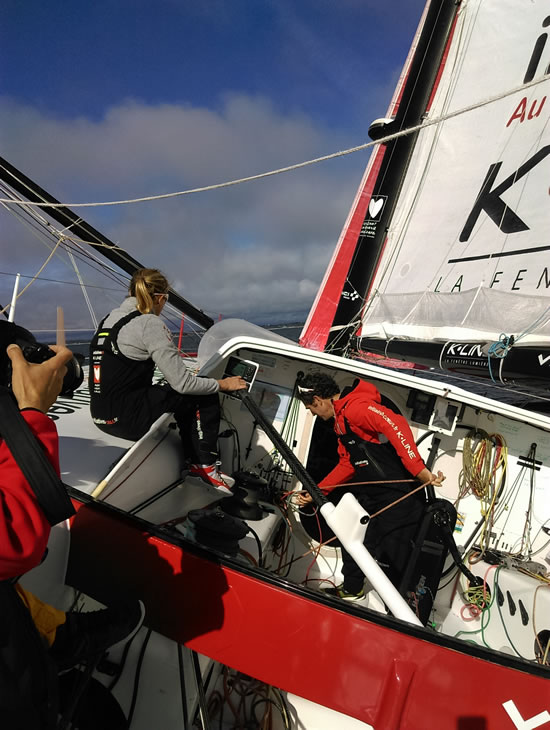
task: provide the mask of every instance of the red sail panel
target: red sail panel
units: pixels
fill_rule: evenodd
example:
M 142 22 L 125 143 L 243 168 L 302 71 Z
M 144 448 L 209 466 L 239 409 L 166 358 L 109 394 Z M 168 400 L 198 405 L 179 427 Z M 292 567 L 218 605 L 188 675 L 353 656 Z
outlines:
M 385 147 L 375 146 L 364 176 L 328 268 L 300 337 L 300 344 L 311 349 L 322 351 L 325 347 L 338 305 L 364 220 L 385 152 Z M 424 22 L 429 2 L 428 0 L 415 35 L 387 113 L 388 118 L 395 116 L 397 111 L 412 60 Z
M 341 236 L 325 277 L 309 315 L 300 338 L 300 345 L 312 349 L 320 351 L 324 350 L 351 263 L 358 239 L 385 152 L 385 147 L 377 146 L 374 151 L 365 177 L 361 185 L 348 220 L 345 225 Z

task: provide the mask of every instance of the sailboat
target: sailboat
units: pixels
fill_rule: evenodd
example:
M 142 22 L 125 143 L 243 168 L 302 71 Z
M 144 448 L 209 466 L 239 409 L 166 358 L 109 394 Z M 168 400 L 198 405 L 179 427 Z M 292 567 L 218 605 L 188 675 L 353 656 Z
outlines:
M 171 415 L 163 415 L 137 443 L 105 437 L 90 422 L 86 387 L 52 406 L 60 437 L 62 471 L 77 513 L 70 523 L 54 529 L 47 559 L 24 580 L 44 598 L 65 608 L 78 595 L 86 607 L 124 596 L 141 597 L 147 608 L 146 626 L 134 641 L 126 659 L 113 655 L 94 673 L 95 680 L 109 687 L 109 668 L 121 675 L 114 694 L 136 729 L 188 727 L 196 715 L 205 728 L 224 704 L 231 706 L 234 726 L 269 726 L 256 708 L 272 708 L 271 727 L 475 730 L 541 728 L 550 722 L 550 420 L 547 415 L 490 399 L 449 382 L 383 367 L 350 355 L 372 351 L 465 372 L 475 368 L 500 384 L 524 376 L 544 385 L 548 366 L 548 269 L 544 259 L 548 198 L 547 74 L 550 57 L 548 5 L 487 0 L 428 2 L 387 117 L 371 127 L 376 147 L 299 345 L 238 319 L 213 323 L 197 308 L 191 313 L 207 327 L 197 355 L 198 373 L 214 377 L 234 372 L 251 374 L 247 397 L 221 396 L 223 415 L 219 440 L 223 469 L 237 476 L 236 496 L 227 499 L 182 474 L 182 455 Z M 304 374 L 319 370 L 331 374 L 343 388 L 358 378 L 374 383 L 391 409 L 407 417 L 425 463 L 448 476 L 432 503 L 455 506 L 451 543 L 419 537 L 410 568 L 416 587 L 407 597 L 385 583 L 377 566 L 364 562 L 370 588 L 363 602 L 347 603 L 320 590 L 341 580 L 341 553 L 326 526 L 291 504 L 296 489 L 313 493 L 335 452 L 334 440 L 297 401 L 295 388 Z M 14 192 L 38 203 L 57 202 L 4 162 L 1 176 Z M 335 515 L 318 500 L 319 510 L 344 545 L 363 515 L 352 509 Z M 49 208 L 49 216 L 93 242 L 101 235 L 67 208 Z M 131 272 L 138 262 L 115 250 L 120 268 Z M 275 693 L 257 695 L 247 681 L 261 682 Z M 188 304 L 171 291 L 170 300 L 189 313 Z

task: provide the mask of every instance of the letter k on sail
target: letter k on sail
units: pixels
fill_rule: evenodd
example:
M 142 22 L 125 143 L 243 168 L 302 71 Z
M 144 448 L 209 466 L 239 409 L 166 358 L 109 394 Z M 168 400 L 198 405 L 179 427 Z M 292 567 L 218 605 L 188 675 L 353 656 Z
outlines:
M 517 730 L 534 730 L 550 722 L 550 713 L 546 710 L 529 719 L 523 719 L 512 699 L 502 704 Z

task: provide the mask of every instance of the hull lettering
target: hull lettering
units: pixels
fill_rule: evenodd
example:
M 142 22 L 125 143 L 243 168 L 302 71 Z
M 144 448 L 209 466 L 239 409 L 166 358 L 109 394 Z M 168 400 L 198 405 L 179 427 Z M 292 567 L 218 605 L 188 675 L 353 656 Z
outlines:
M 546 710 L 528 719 L 524 719 L 518 710 L 512 699 L 502 704 L 505 710 L 514 724 L 517 730 L 534 730 L 549 722 L 550 722 L 550 713 Z

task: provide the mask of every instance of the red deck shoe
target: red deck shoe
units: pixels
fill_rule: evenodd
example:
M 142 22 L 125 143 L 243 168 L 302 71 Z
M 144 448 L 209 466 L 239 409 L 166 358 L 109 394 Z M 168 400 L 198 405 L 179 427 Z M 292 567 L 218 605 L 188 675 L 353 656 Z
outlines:
M 229 495 L 234 494 L 231 490 L 235 482 L 233 478 L 219 471 L 217 464 L 205 465 L 192 464 L 189 471 L 190 476 L 198 477 L 218 490 Z

